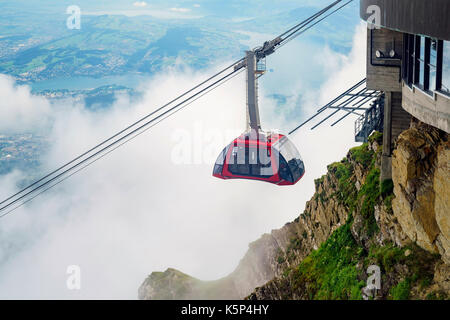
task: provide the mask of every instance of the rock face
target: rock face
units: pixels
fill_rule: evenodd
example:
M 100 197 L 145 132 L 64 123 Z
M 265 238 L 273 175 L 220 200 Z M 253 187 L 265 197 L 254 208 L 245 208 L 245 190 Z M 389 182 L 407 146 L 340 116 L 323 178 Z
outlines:
M 393 163 L 393 181 L 380 182 L 381 134 L 374 134 L 368 144 L 352 149 L 342 161 L 329 165 L 327 174 L 315 181 L 316 191 L 312 199 L 306 203 L 305 209 L 297 219 L 251 243 L 248 251 L 235 270 L 225 278 L 216 281 L 202 282 L 170 268 L 165 273 L 153 272 L 139 288 L 139 299 L 362 299 L 367 277 L 366 268 L 370 265 L 380 266 L 383 279 L 382 288 L 376 291 L 375 299 L 444 298 L 450 297 L 449 240 L 449 216 L 448 203 L 449 163 L 448 142 L 442 132 L 427 131 L 417 128 L 412 128 L 400 136 Z
M 448 264 L 450 264 L 450 184 L 450 144 L 448 140 L 440 145 L 437 151 L 436 168 L 434 174 L 435 203 L 434 204 L 436 221 L 440 231 L 437 237 L 436 245 L 444 260 Z
M 242 299 L 248 296 L 255 288 L 263 285 L 273 278 L 282 274 L 286 267 L 298 265 L 311 251 L 318 248 L 330 235 L 333 231 L 346 222 L 348 211 L 333 197 L 336 192 L 334 187 L 337 182 L 335 175 L 330 175 L 327 179 L 323 178 L 316 182 L 317 194 L 321 194 L 307 202 L 304 213 L 293 222 L 287 224 L 281 228 L 263 236 L 249 245 L 249 249 L 237 267 L 231 274 L 217 282 L 203 282 L 183 274 L 173 269 L 169 269 L 164 272 L 154 272 L 144 281 L 139 290 L 139 299 Z M 203 292 L 199 283 L 208 284 L 209 292 Z M 225 284 L 227 293 L 222 293 Z M 187 289 L 179 290 L 180 286 Z
M 144 282 L 140 287 L 138 291 L 138 297 L 142 300 L 163 300 L 202 299 L 211 299 L 211 297 L 218 299 L 237 299 L 240 297 L 237 293 L 234 283 L 227 278 L 220 279 L 215 281 L 202 281 L 185 274 L 175 269 L 170 268 L 163 272 L 153 272 Z
M 450 208 L 449 204 L 450 194 L 450 152 L 448 134 L 429 126 L 420 123 L 414 125 L 399 136 L 396 148 L 393 153 L 392 164 L 392 172 L 394 184 L 394 193 L 396 197 L 392 204 L 394 213 L 405 233 L 420 246 L 430 252 L 441 254 L 445 262 L 450 263 Z

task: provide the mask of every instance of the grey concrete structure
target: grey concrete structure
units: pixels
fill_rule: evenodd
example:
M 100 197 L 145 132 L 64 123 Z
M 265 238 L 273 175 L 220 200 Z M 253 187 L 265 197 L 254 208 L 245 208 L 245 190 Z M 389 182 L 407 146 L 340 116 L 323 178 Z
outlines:
M 388 59 L 390 60 L 376 58 L 376 50 L 387 55 L 392 50 L 393 50 L 400 55 L 403 49 L 403 33 L 398 32 L 387 29 L 368 29 L 367 34 L 367 61 L 366 65 L 367 75 L 367 88 L 383 91 L 401 92 L 402 88 L 400 80 L 401 78 L 401 59 Z
M 246 54 L 247 76 L 247 128 L 257 130 L 261 129 L 258 102 L 258 93 L 256 73 L 257 65 L 255 53 L 252 51 L 247 51 Z
M 391 179 L 391 152 L 395 140 L 401 132 L 408 128 L 412 117 L 450 133 L 450 96 L 440 90 L 438 84 L 440 80 L 436 80 L 435 87 L 425 88 L 421 85 L 425 73 L 425 81 L 429 79 L 428 70 L 422 69 L 424 64 L 418 59 L 425 59 L 425 66 L 430 65 L 430 53 L 425 53 L 421 50 L 430 50 L 430 42 L 434 41 L 435 47 L 432 48 L 438 52 L 435 64 L 437 78 L 442 77 L 442 52 L 445 40 L 450 40 L 450 0 L 360 0 L 360 16 L 363 20 L 368 21 L 367 44 L 367 88 L 385 92 L 384 117 L 384 130 L 383 151 L 381 179 Z M 373 17 L 377 10 L 380 15 L 374 25 Z M 428 40 L 428 49 L 420 47 Z M 405 77 L 406 67 L 410 73 Z

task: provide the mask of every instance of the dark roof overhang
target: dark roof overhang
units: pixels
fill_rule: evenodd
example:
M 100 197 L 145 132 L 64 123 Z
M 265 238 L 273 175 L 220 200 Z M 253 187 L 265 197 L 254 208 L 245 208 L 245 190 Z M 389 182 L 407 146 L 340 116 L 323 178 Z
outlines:
M 367 8 L 372 5 L 377 5 L 380 9 L 381 18 L 380 25 L 385 28 L 406 33 L 423 35 L 444 40 L 450 40 L 450 0 L 360 0 L 360 17 L 366 21 L 371 14 L 367 12 Z

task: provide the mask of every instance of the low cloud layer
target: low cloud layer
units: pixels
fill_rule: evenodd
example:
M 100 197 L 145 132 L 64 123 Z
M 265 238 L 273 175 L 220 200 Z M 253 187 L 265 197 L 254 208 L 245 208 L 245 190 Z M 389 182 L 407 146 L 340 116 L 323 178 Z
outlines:
M 0 130 L 4 133 L 12 133 L 17 131 L 21 131 L 25 128 L 32 128 L 33 131 L 39 128 L 43 128 L 48 127 L 49 115 L 51 111 L 50 104 L 46 99 L 32 95 L 28 87 L 24 86 L 16 86 L 12 80 L 7 76 L 0 74 Z
M 65 299 L 114 298 L 135 299 L 139 285 L 150 272 L 173 267 L 201 279 L 217 279 L 231 272 L 245 253 L 249 243 L 298 216 L 313 193 L 315 179 L 325 172 L 327 164 L 342 158 L 353 143 L 353 118 L 334 128 L 324 126 L 314 131 L 304 128 L 291 138 L 299 148 L 306 166 L 306 176 L 294 187 L 282 187 L 250 181 L 224 181 L 211 177 L 212 163 L 173 164 L 173 149 L 181 142 L 175 133 L 186 132 L 193 146 L 193 155 L 198 154 L 205 160 L 213 161 L 229 137 L 223 132 L 239 132 L 244 129 L 245 113 L 245 78 L 242 74 L 93 165 L 9 216 L 0 220 L 0 298 L 59 298 Z M 177 94 L 197 83 L 213 72 L 193 72 L 184 70 L 168 72 L 155 77 L 144 86 L 145 96 L 141 102 L 131 105 L 127 99 L 121 99 L 109 110 L 89 111 L 79 106 L 64 106 L 52 105 L 44 99 L 31 95 L 28 88 L 14 86 L 12 80 L 4 76 L 0 76 L 0 94 L 11 99 L 0 102 L 0 132 L 25 131 L 42 126 L 51 126 L 51 149 L 43 158 L 44 167 L 49 170 L 74 157 L 97 142 L 119 130 Z M 364 74 L 364 44 L 365 29 L 361 25 L 356 32 L 354 49 L 348 58 L 326 49 L 314 58 L 315 63 L 327 63 L 330 71 L 329 78 L 322 87 L 308 94 L 302 107 L 309 111 L 346 89 Z M 261 98 L 262 118 L 266 128 L 291 129 L 297 122 L 278 116 L 273 99 Z M 15 190 L 15 184 L 24 176 L 19 171 L 0 178 L 0 195 L 2 199 Z M 81 290 L 68 291 L 66 270 L 69 265 L 79 265 L 81 269 Z M 285 77 L 298 78 L 298 83 L 307 82 L 308 76 L 285 68 Z M 262 96 L 270 90 L 269 81 L 261 83 Z M 217 131 L 224 136 L 212 138 Z M 276 61 L 282 70 L 282 61 Z M 299 86 L 291 91 L 303 89 Z

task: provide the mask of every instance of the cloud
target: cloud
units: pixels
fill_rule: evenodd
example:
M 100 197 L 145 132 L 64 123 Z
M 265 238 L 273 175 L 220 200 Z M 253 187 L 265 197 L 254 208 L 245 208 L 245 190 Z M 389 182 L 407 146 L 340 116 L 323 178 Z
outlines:
M 292 137 L 303 156 L 306 166 L 306 175 L 296 186 L 286 188 L 250 181 L 222 181 L 211 176 L 212 165 L 202 162 L 198 164 L 173 164 L 173 150 L 179 143 L 176 132 L 187 132 L 193 155 L 218 154 L 231 138 L 223 136 L 214 140 L 209 133 L 240 132 L 245 126 L 245 76 L 242 74 L 103 159 L 0 221 L 0 298 L 50 298 L 67 299 L 114 298 L 136 299 L 138 287 L 150 272 L 173 267 L 202 279 L 216 279 L 231 272 L 243 256 L 250 242 L 298 216 L 313 193 L 315 179 L 325 172 L 327 164 L 341 159 L 353 142 L 353 118 L 334 128 L 325 125 L 314 131 L 302 129 Z M 63 109 L 31 94 L 27 87 L 17 87 L 3 77 L 0 88 L 2 96 L 13 97 L 18 94 L 21 100 L 15 107 L 7 106 L 10 114 L 4 114 L 17 122 L 2 121 L 0 131 L 29 129 L 38 120 L 51 114 L 50 133 L 51 149 L 42 156 L 44 167 L 47 171 L 74 157 L 102 139 L 112 134 L 214 72 L 210 70 L 199 72 L 185 69 L 167 71 L 152 78 L 143 88 L 145 95 L 141 102 L 130 105 L 125 98 L 108 110 L 90 111 L 77 106 Z M 334 53 L 323 51 L 313 63 L 328 63 L 329 79 L 322 87 L 313 89 L 307 100 L 309 106 L 337 94 L 363 72 L 364 48 L 358 44 L 364 40 L 363 28 L 358 28 L 354 48 L 349 57 L 330 58 Z M 274 101 L 261 94 L 262 121 L 267 129 L 278 125 L 284 132 L 297 122 L 278 116 Z M 2 199 L 13 192 L 24 174 L 16 171 L 0 178 L 0 195 Z M 81 290 L 68 291 L 66 270 L 69 265 L 79 265 L 81 269 Z M 298 84 L 306 83 L 309 75 L 297 72 Z M 270 91 L 269 85 L 264 81 L 262 91 Z M 287 68 L 284 75 L 295 78 Z M 289 90 L 295 91 L 294 84 Z
M 3 133 L 7 132 L 11 133 L 20 130 L 35 131 L 47 127 L 51 118 L 51 111 L 49 102 L 41 97 L 33 96 L 30 92 L 29 86 L 16 86 L 13 79 L 8 76 L 0 74 L 0 127 Z
M 266 61 L 268 72 L 259 82 L 261 105 L 270 106 L 260 109 L 262 119 L 267 119 L 265 126 L 271 128 L 279 128 L 288 131 L 297 126 L 300 122 L 313 114 L 321 107 L 354 84 L 364 78 L 365 76 L 366 26 L 362 23 L 357 26 L 353 37 L 352 46 L 347 54 L 335 52 L 326 43 L 325 45 L 300 37 L 281 48 L 274 54 L 269 56 Z M 244 43 L 250 47 L 254 47 L 265 39 L 273 39 L 274 35 L 252 33 L 239 31 L 251 37 Z M 275 99 L 270 97 L 275 94 L 283 95 L 286 99 L 286 104 L 278 107 Z M 332 123 L 328 122 L 314 131 L 314 133 Z
M 171 9 L 170 7 L 170 11 L 182 13 L 186 13 L 191 11 L 191 9 L 187 8 L 176 7 L 172 7 Z
M 326 83 L 321 88 L 320 102 L 328 102 L 330 99 L 335 97 L 335 92 L 342 92 L 364 78 L 366 74 L 366 57 L 365 55 L 367 42 L 366 37 L 367 27 L 365 23 L 361 22 L 357 27 L 353 40 L 353 46 L 349 56 L 337 55 L 328 48 L 324 53 L 325 57 L 324 64 L 325 68 L 330 71 L 332 75 Z
M 144 1 L 137 1 L 133 3 L 133 6 L 138 7 L 146 7 L 147 5 L 148 4 Z

